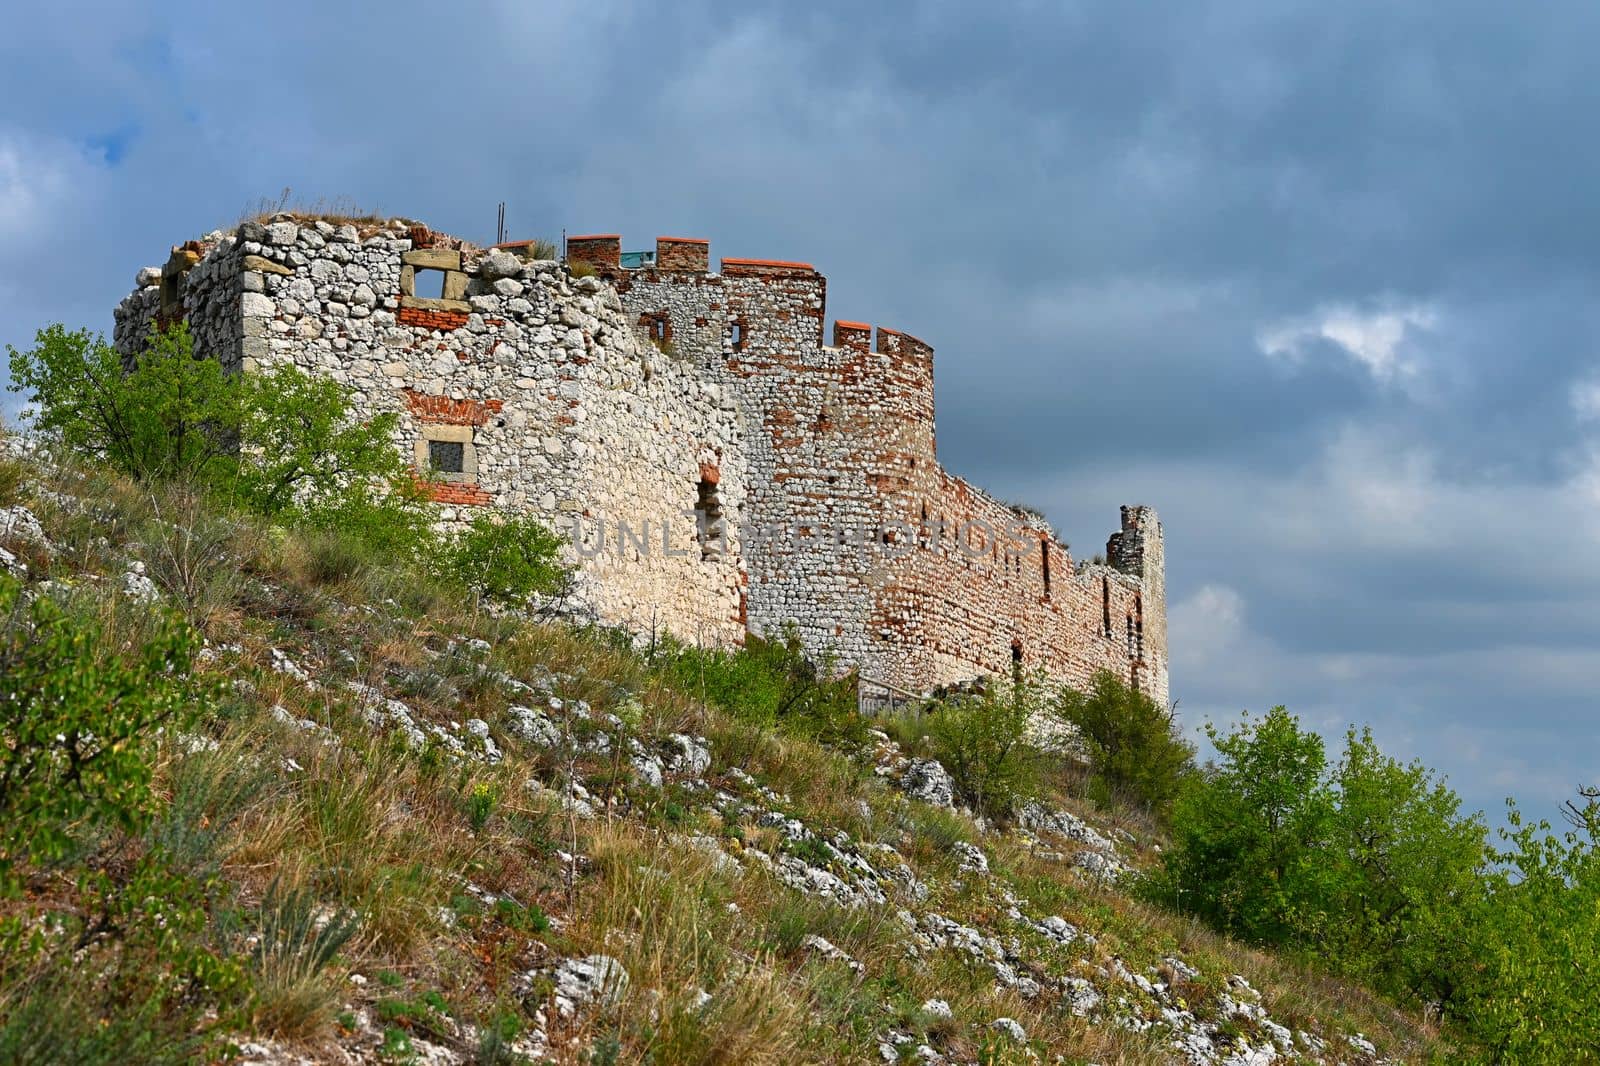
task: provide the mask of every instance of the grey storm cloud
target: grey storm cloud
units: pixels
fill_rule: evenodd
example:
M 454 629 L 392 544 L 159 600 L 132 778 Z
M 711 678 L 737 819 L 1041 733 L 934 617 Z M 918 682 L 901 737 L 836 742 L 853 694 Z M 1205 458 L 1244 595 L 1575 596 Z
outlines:
M 0 68 L 0 342 L 22 345 L 49 320 L 102 328 L 139 267 L 287 187 L 302 201 L 346 199 L 483 240 L 503 199 L 517 237 L 605 229 L 640 247 L 664 232 L 710 237 L 714 253 L 814 261 L 830 278 L 831 313 L 906 329 L 937 347 L 940 450 L 947 465 L 1007 496 L 1042 504 L 1081 556 L 1101 545 L 1121 502 L 1157 505 L 1167 526 L 1175 690 L 1187 721 L 1283 702 L 1329 731 L 1368 720 L 1397 752 L 1441 767 L 1472 804 L 1494 809 L 1507 791 L 1546 806 L 1580 781 L 1598 781 L 1600 636 L 1600 361 L 1593 294 L 1600 279 L 1600 142 L 1581 134 L 1600 97 L 1590 70 L 1600 11 L 1592 5 L 1180 3 L 1136 4 L 490 4 L 452 8 L 401 2 L 373 11 L 329 5 L 38 5 L 11 13 Z

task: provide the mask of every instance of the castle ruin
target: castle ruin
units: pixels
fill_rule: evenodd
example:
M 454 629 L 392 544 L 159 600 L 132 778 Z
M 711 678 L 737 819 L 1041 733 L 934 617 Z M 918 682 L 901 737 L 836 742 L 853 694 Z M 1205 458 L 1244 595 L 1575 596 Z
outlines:
M 116 311 L 115 344 L 131 358 L 155 325 L 187 319 L 199 351 L 236 370 L 290 364 L 348 385 L 358 410 L 399 414 L 398 446 L 426 471 L 446 522 L 461 523 L 482 507 L 533 514 L 570 538 L 582 604 L 599 620 L 639 631 L 667 631 L 688 642 L 725 645 L 794 626 L 809 649 L 860 671 L 865 686 L 906 693 L 1033 669 L 1079 687 L 1105 667 L 1164 702 L 1168 694 L 1162 531 L 1152 509 L 1126 506 L 1101 562 L 1075 561 L 1040 514 L 1002 502 L 940 467 L 934 441 L 933 348 L 906 332 L 841 319 L 825 334 L 826 279 L 807 263 L 725 258 L 713 272 L 706 240 L 659 237 L 653 252 L 625 253 L 618 235 L 568 237 L 565 260 L 537 259 L 531 241 L 481 248 L 403 219 L 359 225 L 280 214 L 174 248 L 165 266 L 146 268 Z

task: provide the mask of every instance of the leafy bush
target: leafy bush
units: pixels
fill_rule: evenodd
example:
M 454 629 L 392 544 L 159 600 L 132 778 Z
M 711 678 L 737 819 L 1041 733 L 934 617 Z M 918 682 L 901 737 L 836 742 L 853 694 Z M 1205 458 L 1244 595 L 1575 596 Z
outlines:
M 0 940 L 0 1061 L 9 1064 L 116 1066 L 126 1063 L 175 1064 L 214 1061 L 225 1019 L 245 993 L 245 978 L 240 965 L 208 946 L 207 883 L 171 873 L 157 855 L 114 866 L 113 873 L 83 871 L 84 889 L 71 910 L 49 915 L 25 941 L 16 936 L 21 927 L 14 917 L 6 920 Z M 42 936 L 40 930 L 58 922 L 59 936 Z
M 1179 798 L 1173 812 L 1173 845 L 1165 855 L 1163 888 L 1170 902 L 1216 927 L 1255 943 L 1284 944 L 1297 941 L 1310 931 L 1334 799 L 1323 778 L 1327 760 L 1321 736 L 1299 728 L 1298 720 L 1279 705 L 1257 722 L 1249 718 L 1225 736 L 1211 723 L 1205 728 L 1221 760 Z
M 980 814 L 989 818 L 1005 818 L 1039 791 L 1039 754 L 1027 741 L 1030 725 L 1043 704 L 1041 687 L 1035 679 L 1025 679 L 1019 684 L 999 685 L 982 697 L 960 697 L 937 707 L 929 719 L 929 737 L 934 754 L 951 775 L 960 798 Z
M 477 596 L 511 606 L 524 606 L 535 596 L 559 597 L 567 591 L 572 571 L 560 561 L 563 539 L 534 518 L 482 512 L 473 519 L 471 525 L 451 541 L 446 557 L 448 572 Z
M 734 649 L 688 647 L 667 639 L 652 654 L 663 671 L 681 689 L 717 705 L 744 722 L 764 727 L 780 727 L 791 733 L 818 739 L 859 743 L 865 738 L 865 726 L 858 713 L 855 674 L 839 674 L 830 656 L 808 657 L 797 633 L 792 628 L 775 640 L 749 634 L 743 647 Z
M 1088 693 L 1063 688 L 1052 708 L 1056 716 L 1075 727 L 1089 757 L 1093 786 L 1102 798 L 1131 802 L 1164 816 L 1193 768 L 1194 746 L 1184 739 L 1173 712 L 1109 671 L 1101 670 L 1095 674 Z
M 1493 849 L 1495 865 L 1487 874 L 1466 929 L 1470 964 L 1453 972 L 1454 985 L 1443 998 L 1443 1007 L 1503 1062 L 1591 1062 L 1600 1048 L 1600 1015 L 1595 1010 L 1596 988 L 1600 986 L 1600 958 L 1594 950 L 1600 934 L 1600 790 L 1580 789 L 1580 802 L 1569 802 L 1563 811 L 1572 829 L 1557 836 L 1547 822 L 1527 823 L 1513 804 L 1508 811 L 1509 828 L 1499 832 L 1505 847 Z
M 352 418 L 347 387 L 329 378 L 309 375 L 290 365 L 241 377 L 237 387 L 241 395 L 239 435 L 244 455 L 236 489 L 243 503 L 267 515 L 281 514 L 313 500 L 344 497 L 408 482 L 411 471 L 393 440 L 399 416 L 383 412 L 363 422 Z
M 107 826 L 136 832 L 152 810 L 150 746 L 159 729 L 182 729 L 195 718 L 215 689 L 189 675 L 190 663 L 200 641 L 193 631 L 143 607 L 122 625 L 110 625 L 86 602 L 59 603 L 45 596 L 25 596 L 15 580 L 0 574 L 0 722 L 4 723 L 4 743 L 0 743 L 0 886 L 12 876 L 16 862 L 57 860 L 68 851 L 73 827 Z
M 353 418 L 346 387 L 288 366 L 248 375 L 225 373 L 216 361 L 196 354 L 185 323 L 164 331 L 153 331 L 146 348 L 130 367 L 102 337 L 54 325 L 38 332 L 34 349 L 9 349 L 13 391 L 28 391 L 36 407 L 33 417 L 36 430 L 141 481 L 175 480 L 306 527 L 346 530 L 394 557 L 410 558 L 431 548 L 434 511 L 392 439 L 398 416 L 383 413 L 363 422 Z

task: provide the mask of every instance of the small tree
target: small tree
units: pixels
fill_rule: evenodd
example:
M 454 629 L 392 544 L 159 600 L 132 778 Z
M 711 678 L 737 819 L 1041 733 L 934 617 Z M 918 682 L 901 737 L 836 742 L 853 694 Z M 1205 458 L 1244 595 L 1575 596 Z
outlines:
M 196 355 L 187 325 L 181 323 L 166 331 L 152 331 L 146 350 L 130 365 L 100 337 L 54 325 L 38 332 L 33 350 L 9 349 L 13 390 L 31 393 L 36 429 L 137 479 L 180 481 L 274 518 L 341 530 L 388 557 L 410 557 L 433 548 L 435 511 L 393 440 L 398 416 L 382 413 L 364 422 L 354 417 L 345 385 L 286 366 L 248 375 L 224 373 L 217 361 Z
M 167 331 L 152 331 L 146 349 L 130 367 L 102 337 L 83 330 L 70 332 L 58 323 L 37 332 L 35 347 L 24 352 L 8 345 L 12 391 L 30 393 L 35 407 L 32 419 L 37 430 L 141 480 L 168 478 L 226 480 L 236 467 L 237 433 L 242 419 L 240 385 L 213 360 L 195 357 L 188 327 L 182 323 Z
M 1316 944 L 1341 969 L 1393 994 L 1408 995 L 1432 1002 L 1448 1001 L 1459 976 L 1473 965 L 1463 954 L 1462 917 L 1481 891 L 1480 873 L 1486 858 L 1486 831 L 1479 815 L 1462 816 L 1459 798 L 1418 761 L 1405 765 L 1379 751 L 1369 729 L 1349 730 L 1344 754 L 1331 779 L 1337 793 L 1327 840 L 1328 892 L 1322 908 L 1330 917 Z
M 1499 832 L 1506 847 L 1494 850 L 1495 867 L 1485 878 L 1485 890 L 1468 925 L 1471 964 L 1453 973 L 1458 987 L 1444 1007 L 1492 1051 L 1495 1062 L 1593 1062 L 1600 1053 L 1600 1013 L 1594 1009 L 1600 989 L 1600 878 L 1600 791 L 1587 787 L 1563 811 L 1572 829 L 1557 835 L 1546 822 L 1526 823 L 1513 804 L 1508 812 L 1509 829 Z
M 1076 729 L 1089 758 L 1093 784 L 1102 797 L 1137 803 L 1164 817 L 1193 769 L 1194 746 L 1185 739 L 1172 711 L 1105 669 L 1095 674 L 1088 693 L 1063 688 L 1051 708 L 1056 716 Z
M 1030 723 L 1043 706 L 1042 689 L 1037 678 L 1024 678 L 1019 683 L 1001 684 L 982 697 L 965 697 L 943 704 L 931 713 L 929 735 L 935 755 L 949 773 L 961 798 L 984 817 L 1004 818 L 1037 793 L 1039 786 L 1039 754 L 1027 741 Z
M 308 375 L 291 365 L 246 376 L 242 384 L 240 439 L 245 455 L 237 486 L 242 502 L 269 516 L 373 487 L 386 488 L 409 481 L 410 468 L 393 442 L 399 416 L 383 412 L 363 422 L 352 417 L 347 388 L 330 378 Z
M 1256 943 L 1292 943 L 1316 920 L 1317 882 L 1325 868 L 1323 848 L 1328 838 L 1334 797 L 1322 778 L 1327 763 L 1322 738 L 1313 731 L 1302 731 L 1296 718 L 1279 705 L 1258 721 L 1248 718 L 1225 736 L 1211 723 L 1205 728 L 1221 758 L 1175 803 L 1172 819 L 1172 848 L 1165 854 L 1163 872 L 1150 883 L 1157 895 L 1222 929 Z
M 482 512 L 450 543 L 447 555 L 448 572 L 479 597 L 515 607 L 526 606 L 534 596 L 558 596 L 565 592 L 571 579 L 571 569 L 560 560 L 563 539 L 534 518 Z

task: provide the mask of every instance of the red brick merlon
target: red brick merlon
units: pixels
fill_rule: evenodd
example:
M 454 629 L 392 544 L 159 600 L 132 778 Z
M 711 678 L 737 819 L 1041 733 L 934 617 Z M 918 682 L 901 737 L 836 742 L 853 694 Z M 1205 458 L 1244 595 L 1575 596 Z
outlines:
M 704 239 L 666 237 L 657 237 L 656 248 L 656 269 L 664 271 L 689 271 L 703 273 L 709 271 L 709 241 Z
M 849 348 L 864 353 L 871 351 L 872 325 L 865 323 L 837 319 L 834 324 L 833 337 L 833 348 Z
M 932 346 L 909 334 L 879 325 L 877 333 L 877 352 L 883 354 L 898 354 L 931 359 L 934 350 Z
M 408 388 L 403 391 L 410 412 L 419 422 L 433 424 L 484 426 L 503 409 L 503 401 L 496 399 L 481 401 L 424 394 Z
M 811 264 L 798 262 L 757 259 L 723 257 L 721 261 L 721 271 L 723 275 L 738 276 L 794 277 L 815 276 L 817 272 Z
M 621 234 L 590 234 L 569 236 L 566 241 L 566 254 L 568 262 L 587 262 L 598 268 L 615 271 L 620 269 L 621 245 Z

